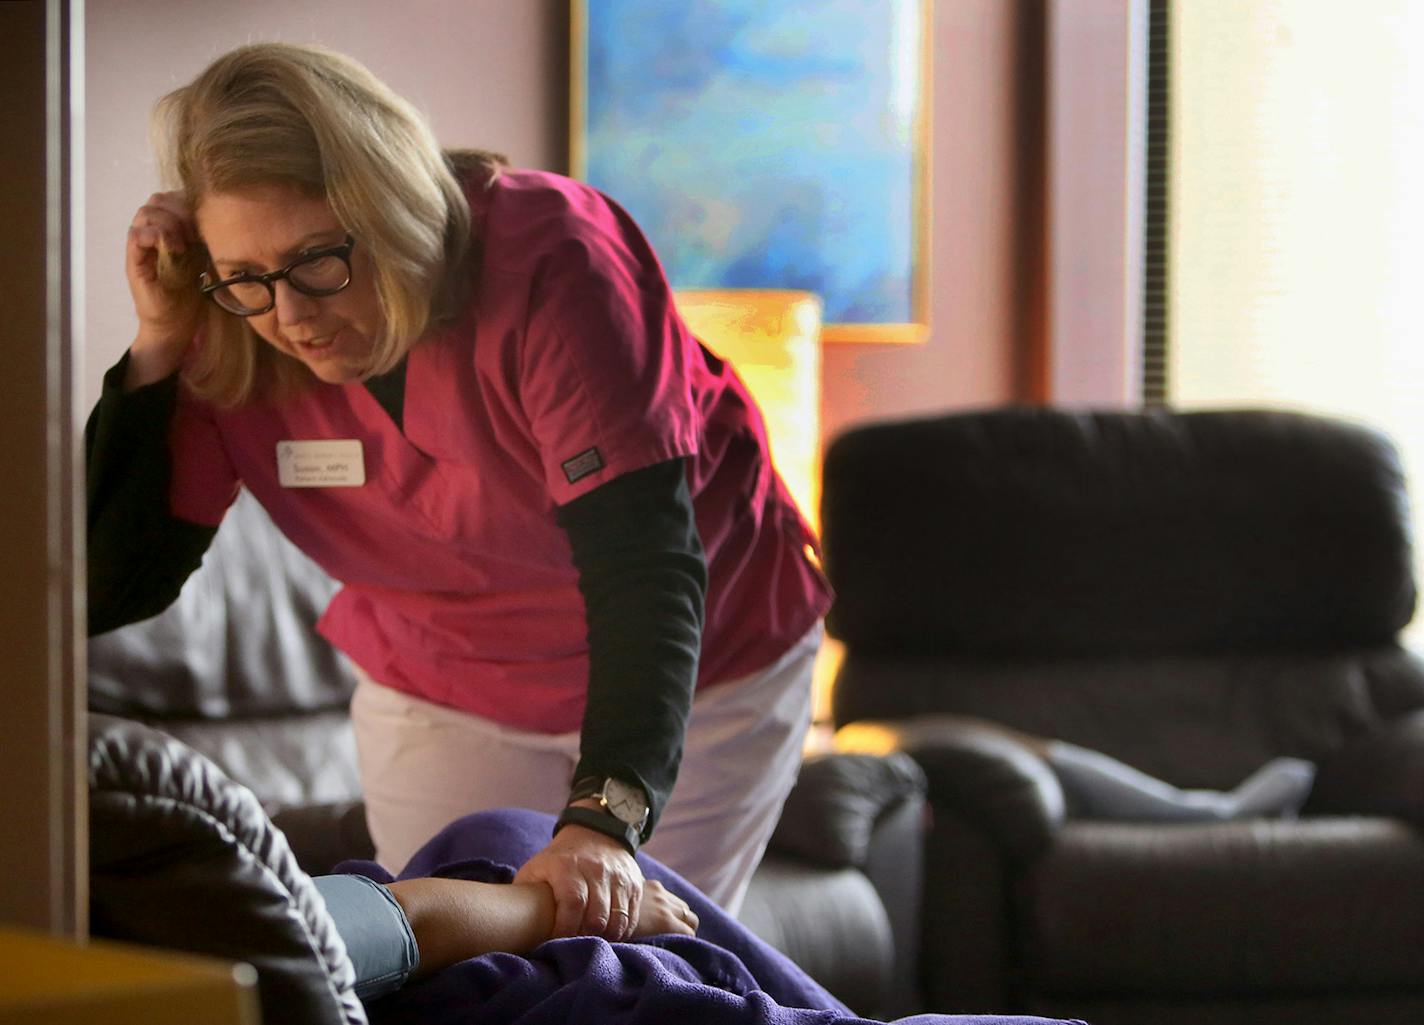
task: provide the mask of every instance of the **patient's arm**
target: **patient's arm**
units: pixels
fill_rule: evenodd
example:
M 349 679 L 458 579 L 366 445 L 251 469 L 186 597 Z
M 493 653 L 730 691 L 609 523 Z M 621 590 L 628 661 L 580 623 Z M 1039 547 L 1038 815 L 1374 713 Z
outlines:
M 494 951 L 525 953 L 551 937 L 554 920 L 554 895 L 544 883 L 494 884 L 443 878 L 419 878 L 392 882 L 387 886 L 407 916 L 419 949 L 419 964 L 410 977 L 416 980 L 459 961 Z M 646 884 L 636 937 L 669 933 L 694 934 L 698 919 L 685 902 L 652 880 Z
M 419 950 L 419 964 L 410 978 L 419 979 L 460 960 L 494 951 L 525 953 L 549 937 L 552 930 L 554 907 L 552 892 L 544 884 L 495 884 L 445 878 L 418 878 L 392 882 L 387 886 L 407 916 Z
M 355 991 L 362 1000 L 374 999 L 455 963 L 490 952 L 526 953 L 552 936 L 554 918 L 553 892 L 543 883 L 496 884 L 445 878 L 417 878 L 381 885 L 361 875 L 329 875 L 313 879 L 346 946 L 356 976 Z M 696 915 L 682 899 L 652 880 L 645 885 L 640 921 L 633 938 L 669 933 L 693 934 L 699 922 Z

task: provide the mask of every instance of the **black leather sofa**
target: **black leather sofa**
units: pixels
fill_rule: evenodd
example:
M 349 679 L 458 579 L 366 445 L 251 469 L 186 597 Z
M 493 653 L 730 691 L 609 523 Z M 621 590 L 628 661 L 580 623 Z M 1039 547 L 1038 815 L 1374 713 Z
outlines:
M 927 841 L 922 976 L 929 1010 L 1070 1013 L 1104 1025 L 1424 1022 L 1424 664 L 1398 641 L 1415 608 L 1408 511 L 1399 461 L 1387 439 L 1356 425 L 1281 412 L 1097 413 L 1009 408 L 866 426 L 841 436 L 827 454 L 823 509 L 825 564 L 839 595 L 828 626 L 847 646 L 833 701 L 842 747 L 911 753 L 928 773 L 934 828 Z M 1286 754 L 1318 763 L 1315 787 L 1300 819 L 1161 825 L 1087 820 L 1075 814 L 1047 763 L 982 721 L 1094 748 L 1181 787 L 1228 789 L 1270 758 Z
M 315 875 L 345 858 L 371 856 L 346 705 L 355 682 L 348 665 L 312 628 L 335 585 L 281 536 L 254 500 L 243 494 L 229 513 L 209 553 L 175 605 L 158 617 L 90 640 L 90 711 L 147 723 L 206 756 L 251 792 L 284 837 L 300 869 Z M 789 799 L 767 856 L 754 878 L 740 917 L 747 926 L 793 959 L 857 1012 L 887 1018 L 913 1012 L 920 1002 L 916 982 L 921 841 L 925 821 L 922 773 L 910 758 L 833 755 L 808 760 Z M 193 930 L 178 926 L 165 935 L 162 918 L 143 923 L 141 936 L 125 928 L 113 906 L 95 906 L 96 931 L 203 950 Z M 104 850 L 114 819 L 94 822 L 96 864 L 131 864 Z M 112 763 L 126 747 L 105 747 Z M 166 876 L 158 872 L 153 884 L 160 893 Z M 127 770 L 110 764 L 105 779 Z M 208 951 L 234 957 L 233 949 Z

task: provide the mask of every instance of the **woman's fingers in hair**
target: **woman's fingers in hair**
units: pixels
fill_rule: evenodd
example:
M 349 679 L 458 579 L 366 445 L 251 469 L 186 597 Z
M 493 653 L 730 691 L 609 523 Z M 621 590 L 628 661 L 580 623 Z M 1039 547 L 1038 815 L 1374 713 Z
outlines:
M 139 325 L 131 352 L 143 364 L 141 373 L 132 369 L 125 386 L 130 387 L 156 380 L 176 370 L 183 353 L 199 327 L 203 302 L 197 286 L 203 258 L 196 244 L 196 234 L 185 198 L 179 193 L 156 193 L 136 211 L 128 228 L 125 247 L 125 272 Z M 181 275 L 172 269 L 181 264 Z M 168 259 L 159 259 L 166 252 Z
M 146 210 L 162 211 L 172 216 L 182 223 L 186 229 L 191 228 L 193 219 L 193 213 L 184 194 L 176 191 L 158 192 L 151 195 L 141 209 Z
M 196 231 L 186 202 L 181 193 L 156 193 L 136 211 L 130 225 L 129 236 L 130 241 L 143 249 L 154 249 L 161 243 L 174 253 L 185 252 L 196 240 Z

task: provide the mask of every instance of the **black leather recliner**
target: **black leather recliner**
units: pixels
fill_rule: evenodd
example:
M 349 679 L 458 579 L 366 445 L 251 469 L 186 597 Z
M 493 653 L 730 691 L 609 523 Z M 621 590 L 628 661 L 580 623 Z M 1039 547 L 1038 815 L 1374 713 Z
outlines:
M 1397 456 L 1386 438 L 1356 425 L 1278 411 L 1099 413 L 1006 409 L 867 426 L 843 434 L 829 450 L 824 475 L 824 562 L 838 593 L 828 626 L 847 647 L 833 702 L 844 749 L 911 752 L 928 774 L 934 825 L 927 842 L 922 974 L 929 1010 L 1071 1013 L 1100 1024 L 1424 1022 L 1424 664 L 1397 640 L 1415 605 L 1406 494 Z M 1286 754 L 1318 763 L 1316 785 L 1300 819 L 1159 825 L 1085 820 L 1074 815 L 1052 770 L 1040 757 L 980 723 L 985 720 L 1099 750 L 1181 787 L 1229 789 L 1268 759 Z

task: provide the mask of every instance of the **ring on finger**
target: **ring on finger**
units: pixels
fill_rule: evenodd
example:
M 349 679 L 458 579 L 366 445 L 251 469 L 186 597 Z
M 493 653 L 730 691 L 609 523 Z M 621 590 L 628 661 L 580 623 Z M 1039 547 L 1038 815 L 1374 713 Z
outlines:
M 630 912 L 623 908 L 612 908 L 611 913 L 616 915 L 620 915 L 626 918 L 630 916 Z

